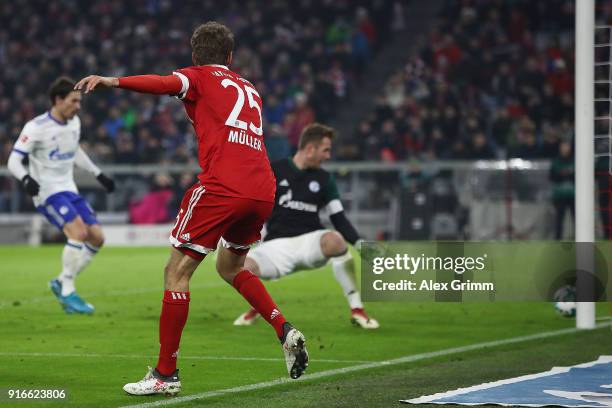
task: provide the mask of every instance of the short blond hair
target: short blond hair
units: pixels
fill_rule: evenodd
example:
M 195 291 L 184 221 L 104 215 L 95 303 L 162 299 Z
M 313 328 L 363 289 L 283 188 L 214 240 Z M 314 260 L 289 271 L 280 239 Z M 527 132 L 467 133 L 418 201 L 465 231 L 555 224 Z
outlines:
M 324 138 L 328 138 L 332 141 L 335 136 L 336 132 L 332 127 L 327 126 L 320 123 L 315 122 L 308 125 L 303 129 L 299 139 L 298 149 L 301 150 L 305 148 L 308 144 L 313 143 L 317 146 Z

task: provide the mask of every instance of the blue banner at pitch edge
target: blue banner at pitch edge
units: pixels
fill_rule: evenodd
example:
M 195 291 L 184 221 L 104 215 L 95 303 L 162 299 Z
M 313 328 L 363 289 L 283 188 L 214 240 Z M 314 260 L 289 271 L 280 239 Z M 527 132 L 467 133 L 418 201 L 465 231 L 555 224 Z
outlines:
M 612 407 L 612 356 L 602 356 L 596 361 L 568 367 L 556 367 L 546 372 L 502 380 L 498 381 L 431 395 L 408 400 L 403 400 L 399 402 L 414 404 L 445 404 L 472 405 L 491 404 L 503 406 L 518 406 L 539 407 L 551 405 L 565 407 Z

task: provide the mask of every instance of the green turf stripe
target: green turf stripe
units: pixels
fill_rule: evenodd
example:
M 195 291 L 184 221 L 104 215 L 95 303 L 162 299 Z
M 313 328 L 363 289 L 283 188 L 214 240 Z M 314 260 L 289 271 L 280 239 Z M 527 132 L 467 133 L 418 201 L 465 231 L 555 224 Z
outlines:
M 147 403 L 124 406 L 121 408 L 145 408 L 170 405 L 196 400 L 243 392 L 268 388 L 283 384 L 299 381 L 306 381 L 370 369 L 400 364 L 438 357 L 461 353 L 492 347 L 496 347 L 506 345 L 559 336 L 567 334 L 577 333 L 579 330 L 575 328 L 570 328 L 566 329 L 558 330 L 486 342 L 478 343 L 471 345 L 412 355 L 390 360 L 369 363 L 318 372 L 306 375 L 297 380 L 292 380 L 288 378 L 282 378 L 270 381 L 207 392 Z M 606 328 L 611 326 L 612 322 L 606 322 L 597 325 L 596 329 Z
M 153 288 L 138 288 L 128 289 L 112 290 L 107 292 L 87 294 L 87 299 L 103 297 L 131 296 L 144 294 L 155 293 L 163 294 L 163 288 L 160 286 Z M 0 302 L 0 309 L 16 306 L 16 304 L 24 305 L 48 302 L 56 302 L 57 300 L 52 295 L 26 299 L 22 300 L 8 301 Z M 221 282 L 216 282 L 192 285 L 190 286 L 190 290 L 193 291 L 199 289 L 209 289 L 227 286 L 227 283 L 219 281 Z

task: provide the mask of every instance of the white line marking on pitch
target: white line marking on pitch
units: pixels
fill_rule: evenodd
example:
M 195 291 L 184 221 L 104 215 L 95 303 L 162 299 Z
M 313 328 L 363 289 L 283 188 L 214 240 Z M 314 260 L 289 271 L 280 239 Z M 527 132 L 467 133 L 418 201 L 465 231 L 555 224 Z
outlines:
M 53 353 L 31 352 L 0 352 L 0 356 L 19 357 L 48 357 L 52 358 L 56 357 L 61 358 L 118 358 L 143 359 L 157 359 L 158 355 L 154 356 L 127 354 L 107 354 L 85 353 Z M 249 357 L 215 356 L 182 356 L 181 354 L 180 359 L 193 360 L 218 360 L 241 361 L 281 362 L 285 362 L 285 358 L 271 358 Z M 365 360 L 350 360 L 328 359 L 317 359 L 312 362 L 335 363 L 367 363 L 372 362 Z
M 532 335 L 528 335 L 458 347 L 406 356 L 390 360 L 361 364 L 353 366 L 317 372 L 312 374 L 307 374 L 296 380 L 285 378 L 230 388 L 206 392 L 168 399 L 160 400 L 153 402 L 124 406 L 119 408 L 145 408 L 178 404 L 189 401 L 203 399 L 230 394 L 273 387 L 278 385 L 301 381 L 306 381 L 375 368 L 400 364 L 465 352 L 477 350 L 489 347 L 494 347 L 541 339 L 579 332 L 577 328 L 569 328 L 560 330 L 538 333 Z M 597 324 L 596 329 L 612 326 L 611 322 Z

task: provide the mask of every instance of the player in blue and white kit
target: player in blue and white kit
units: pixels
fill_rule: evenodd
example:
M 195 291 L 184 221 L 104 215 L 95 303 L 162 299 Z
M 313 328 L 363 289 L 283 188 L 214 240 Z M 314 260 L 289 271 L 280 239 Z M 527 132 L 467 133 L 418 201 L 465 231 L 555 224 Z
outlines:
M 104 236 L 94 211 L 84 198 L 79 195 L 74 181 L 73 170 L 75 165 L 93 174 L 109 193 L 114 190 L 114 181 L 103 174 L 82 149 L 79 144 L 81 128 L 80 120 L 77 114 L 81 107 L 81 93 L 74 90 L 74 84 L 69 78 L 61 77 L 52 84 L 49 91 L 52 106 L 50 110 L 26 123 L 8 159 L 8 168 L 15 177 L 21 181 L 25 190 L 33 199 L 34 205 L 53 225 L 62 230 L 67 239 L 62 255 L 62 270 L 58 278 L 49 282 L 50 288 L 59 301 L 66 313 L 93 313 L 94 307 L 82 299 L 75 291 L 75 278 L 89 264 L 104 242 Z M 24 157 L 28 158 L 28 169 L 23 164 Z

